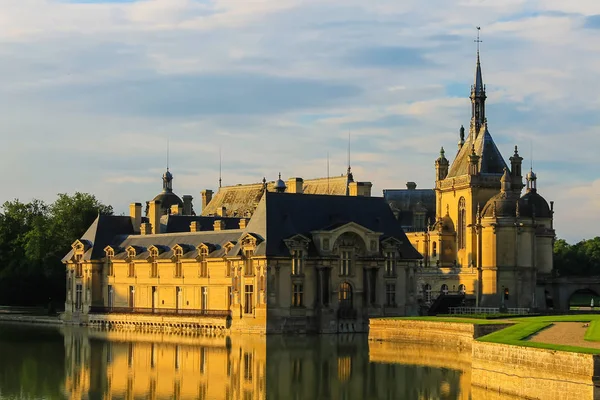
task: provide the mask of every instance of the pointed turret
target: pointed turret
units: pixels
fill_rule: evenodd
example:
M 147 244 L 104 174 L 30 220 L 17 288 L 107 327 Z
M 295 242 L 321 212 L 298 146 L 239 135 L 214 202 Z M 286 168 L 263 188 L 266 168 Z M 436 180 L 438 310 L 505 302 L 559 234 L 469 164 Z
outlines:
M 168 166 L 167 169 L 162 178 L 163 182 L 163 192 L 167 193 L 171 193 L 172 191 L 172 184 L 173 176 L 170 172 Z
M 471 88 L 471 93 L 470 97 L 472 104 L 472 116 L 470 128 L 470 134 L 472 138 L 476 138 L 479 134 L 481 128 L 485 122 L 485 105 L 486 95 L 485 86 L 483 82 L 480 59 L 479 46 L 480 41 L 479 38 L 479 27 L 477 27 L 478 31 L 477 41 L 477 55 L 476 62 L 475 81 Z
M 458 146 L 459 152 L 462 148 L 465 142 L 465 129 L 463 125 L 461 125 L 459 132 L 459 139 Z
M 449 162 L 445 156 L 445 152 L 443 146 L 440 151 L 440 156 L 436 159 L 435 163 L 436 171 L 436 180 L 439 181 L 445 179 L 448 174 L 449 166 Z

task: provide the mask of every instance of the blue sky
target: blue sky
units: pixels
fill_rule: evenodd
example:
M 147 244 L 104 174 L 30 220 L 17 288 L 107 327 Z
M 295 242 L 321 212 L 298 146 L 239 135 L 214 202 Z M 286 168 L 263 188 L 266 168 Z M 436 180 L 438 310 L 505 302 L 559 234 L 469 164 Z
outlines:
M 3 0 L 0 4 L 0 168 L 0 201 L 39 198 L 52 202 L 58 192 L 88 191 L 125 213 L 130 202 L 149 200 L 160 191 L 167 139 L 170 143 L 174 187 L 178 194 L 193 194 L 198 210 L 201 190 L 218 186 L 219 149 L 223 152 L 223 184 L 247 183 L 284 176 L 318 177 L 326 175 L 329 152 L 332 175 L 345 172 L 348 131 L 352 134 L 352 164 L 356 179 L 372 181 L 375 196 L 385 188 L 403 188 L 406 181 L 416 181 L 421 188 L 433 186 L 433 162 L 444 145 L 447 156 L 454 157 L 460 125 L 469 123 L 469 87 L 474 77 L 476 25 L 482 28 L 481 60 L 488 91 L 487 113 L 490 131 L 507 159 L 516 143 L 529 166 L 532 153 L 540 192 L 549 200 L 555 200 L 557 234 L 571 241 L 598 235 L 600 220 L 600 134 L 600 2 L 593 0 L 506 0 L 498 3 L 487 0 L 383 0 L 375 2 L 352 0 L 135 0 Z

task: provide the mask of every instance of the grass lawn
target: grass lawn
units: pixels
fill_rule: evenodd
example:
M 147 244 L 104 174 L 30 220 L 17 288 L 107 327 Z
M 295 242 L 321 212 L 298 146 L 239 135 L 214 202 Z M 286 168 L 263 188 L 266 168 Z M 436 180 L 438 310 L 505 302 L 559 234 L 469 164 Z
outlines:
M 446 317 L 437 317 L 433 316 L 417 317 L 403 317 L 394 319 L 433 321 L 442 322 L 456 322 L 476 324 L 501 324 L 509 322 L 515 324 L 511 326 L 477 339 L 484 342 L 496 343 L 541 348 L 555 350 L 595 354 L 600 354 L 600 349 L 533 342 L 526 340 L 532 335 L 556 322 L 579 322 L 583 323 L 590 322 L 590 326 L 587 330 L 584 339 L 591 341 L 600 341 L 600 315 L 557 315 L 553 316 L 545 316 L 523 317 L 511 319 L 510 317 L 504 320 L 492 320 Z

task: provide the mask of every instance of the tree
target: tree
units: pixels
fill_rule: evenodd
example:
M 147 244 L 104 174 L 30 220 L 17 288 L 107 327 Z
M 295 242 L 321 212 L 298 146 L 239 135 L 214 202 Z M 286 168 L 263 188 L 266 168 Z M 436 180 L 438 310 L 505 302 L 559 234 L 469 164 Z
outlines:
M 560 239 L 555 242 L 554 249 L 554 267 L 560 276 L 585 276 L 600 275 L 600 236 L 595 238 L 581 241 L 573 245 L 568 244 L 565 240 Z
M 50 206 L 37 199 L 29 203 L 23 203 L 18 200 L 4 203 L 0 210 L 0 304 L 15 305 L 47 305 L 50 298 L 57 302 L 64 302 L 65 286 L 65 268 L 60 259 L 69 251 L 71 243 L 80 238 L 99 213 L 112 214 L 112 207 L 102 204 L 92 195 L 78 192 L 71 196 L 59 193 L 57 200 Z

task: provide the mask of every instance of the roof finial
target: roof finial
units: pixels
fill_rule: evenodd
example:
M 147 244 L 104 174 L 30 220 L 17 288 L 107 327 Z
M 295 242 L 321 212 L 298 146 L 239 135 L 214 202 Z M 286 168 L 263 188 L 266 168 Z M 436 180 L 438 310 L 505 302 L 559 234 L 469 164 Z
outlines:
M 221 188 L 222 184 L 222 150 L 220 145 L 219 147 L 219 188 Z
M 353 181 L 353 175 L 351 171 L 351 133 L 352 132 L 348 131 L 348 156 L 347 154 L 348 162 L 347 173 L 348 179 L 349 181 Z
M 169 171 L 169 138 L 167 138 L 167 146 L 166 163 L 167 171 Z
M 483 41 L 481 40 L 480 39 L 480 31 L 481 27 L 479 26 L 476 27 L 477 31 L 477 39 L 473 41 L 477 43 L 477 55 L 479 58 L 479 44 Z

